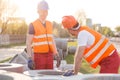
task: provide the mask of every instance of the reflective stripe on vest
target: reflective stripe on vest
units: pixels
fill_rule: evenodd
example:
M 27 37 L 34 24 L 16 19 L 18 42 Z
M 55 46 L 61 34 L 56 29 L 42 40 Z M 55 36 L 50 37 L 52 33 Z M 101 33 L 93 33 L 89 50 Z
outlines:
M 44 27 L 42 23 L 37 19 L 38 20 L 36 20 L 32 23 L 34 28 L 35 32 L 33 40 L 33 44 L 32 44 L 34 52 L 39 53 L 56 52 L 55 51 L 57 50 L 55 49 L 53 43 L 54 45 L 53 40 L 52 27 L 52 23 L 48 21 L 46 21 L 46 26 Z
M 51 34 L 42 34 L 44 35 L 35 36 L 33 37 L 37 39 L 47 37 L 45 36 L 49 37 L 52 37 L 53 39 L 53 35 Z
M 102 49 L 99 53 L 98 51 L 97 57 L 96 55 L 91 62 L 90 63 L 90 64 L 94 64 L 104 53 L 109 47 L 111 44 L 109 41 Z M 88 55 L 88 58 L 95 50 L 96 49 L 99 47 L 100 43 L 102 43 L 103 42 L 105 38 L 103 38 L 93 47 L 95 48 L 93 48 L 87 53 L 86 53 L 85 57 L 86 59 Z M 87 56 L 86 57 L 86 55 L 87 55 Z
M 83 56 L 86 58 L 92 54 L 101 44 L 104 40 L 105 38 L 105 36 L 103 36 L 99 42 L 88 52 Z
M 51 42 L 45 41 L 43 42 L 39 42 L 33 43 L 33 46 L 36 46 L 48 44 L 53 44 L 52 40 Z
M 52 44 L 53 46 L 53 42 L 51 41 L 44 41 L 40 42 L 34 42 L 33 45 L 34 46 L 42 45 L 47 44 Z M 44 35 L 34 36 L 34 38 L 38 39 L 42 38 L 46 38 L 46 36 L 52 38 L 53 38 L 53 35 L 51 34 L 42 34 Z
M 86 27 L 87 28 L 82 28 L 82 26 L 80 31 L 83 30 L 85 30 L 89 32 L 95 37 L 95 41 L 93 45 L 90 45 L 93 47 L 90 47 L 85 50 L 84 57 L 91 65 L 93 68 L 96 68 L 100 61 L 104 58 L 108 56 L 113 53 L 113 52 L 115 49 L 114 45 L 104 36 L 101 35 L 93 30 Z

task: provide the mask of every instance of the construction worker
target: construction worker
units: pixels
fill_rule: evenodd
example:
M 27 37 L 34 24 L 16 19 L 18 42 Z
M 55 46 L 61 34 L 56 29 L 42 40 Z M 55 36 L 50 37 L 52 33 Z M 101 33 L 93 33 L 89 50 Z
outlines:
M 90 62 L 91 67 L 96 68 L 99 64 L 100 68 L 100 73 L 118 73 L 119 66 L 120 60 L 118 53 L 115 47 L 106 37 L 95 31 L 86 26 L 81 26 L 73 16 L 69 15 L 68 16 L 64 16 L 62 19 L 62 23 L 63 27 L 67 29 L 69 33 L 70 33 L 78 38 L 78 45 L 75 53 L 74 60 L 74 66 L 73 70 L 71 70 L 65 73 L 64 76 L 70 76 L 68 75 L 78 74 L 81 65 L 82 59 L 83 57 L 89 64 Z
M 34 21 L 29 25 L 29 29 L 28 31 L 26 43 L 27 47 L 27 52 L 29 56 L 28 65 L 29 68 L 32 69 L 53 69 L 53 61 L 55 55 L 55 59 L 56 57 L 57 62 L 56 66 L 59 67 L 60 65 L 60 58 L 57 51 L 56 45 L 53 38 L 52 29 L 53 29 L 52 24 L 50 21 L 46 20 L 47 14 L 48 16 L 48 11 L 49 7 L 47 2 L 44 0 L 43 0 L 39 2 L 37 7 L 37 11 L 39 15 L 38 19 L 37 19 Z M 32 56 L 33 54 L 33 58 Z

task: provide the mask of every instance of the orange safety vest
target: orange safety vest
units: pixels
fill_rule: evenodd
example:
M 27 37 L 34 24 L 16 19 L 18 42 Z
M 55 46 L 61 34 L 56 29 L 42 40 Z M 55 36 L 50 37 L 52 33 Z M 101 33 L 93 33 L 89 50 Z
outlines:
M 57 51 L 53 42 L 52 27 L 52 23 L 48 21 L 46 21 L 46 26 L 44 27 L 42 23 L 37 19 L 38 20 L 36 20 L 32 23 L 34 27 L 35 32 L 33 40 L 33 48 L 34 52 L 39 53 L 46 53 L 50 52 L 57 53 Z
M 82 27 L 81 26 L 80 31 L 83 30 L 85 30 L 91 33 L 95 38 L 95 40 L 93 44 L 90 48 L 86 48 L 84 54 L 84 58 L 90 63 L 91 67 L 96 68 L 100 61 L 104 58 L 105 58 L 114 52 L 115 48 L 113 44 L 106 38 L 104 37 L 106 36 L 103 36 L 99 33 L 93 30 L 88 27 L 84 26 L 86 27 Z

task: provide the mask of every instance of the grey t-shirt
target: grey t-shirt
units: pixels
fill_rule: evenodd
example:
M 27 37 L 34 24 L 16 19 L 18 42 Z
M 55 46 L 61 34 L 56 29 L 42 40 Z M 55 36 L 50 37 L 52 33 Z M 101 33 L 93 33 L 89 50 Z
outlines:
M 31 34 L 35 34 L 34 28 L 32 23 L 30 23 L 28 33 Z M 46 25 L 44 22 L 43 26 L 45 27 Z
M 34 28 L 32 23 L 30 23 L 28 33 L 30 34 L 34 34 L 35 33 Z

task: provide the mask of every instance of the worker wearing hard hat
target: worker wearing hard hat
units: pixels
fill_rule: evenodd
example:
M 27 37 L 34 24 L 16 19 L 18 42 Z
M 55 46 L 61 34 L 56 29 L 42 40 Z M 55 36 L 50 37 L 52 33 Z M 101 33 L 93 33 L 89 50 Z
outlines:
M 53 67 L 53 61 L 54 57 L 52 56 L 55 56 L 57 61 L 57 62 L 56 66 L 59 67 L 60 65 L 60 58 L 58 54 L 56 46 L 53 38 L 52 30 L 53 26 L 52 28 L 52 23 L 50 21 L 46 20 L 47 14 L 48 16 L 48 11 L 49 7 L 47 2 L 44 0 L 43 0 L 39 2 L 37 8 L 38 15 L 39 15 L 38 19 L 37 19 L 30 24 L 29 27 L 26 43 L 27 47 L 27 52 L 29 56 L 30 59 L 28 61 L 28 67 L 31 69 L 53 69 L 54 65 Z
M 80 69 L 81 64 L 83 56 L 86 60 L 86 61 L 90 63 L 91 67 L 96 68 L 99 64 L 100 68 L 100 73 L 118 73 L 119 66 L 120 60 L 118 53 L 115 47 L 106 37 L 95 31 L 86 26 L 82 26 L 78 23 L 74 17 L 70 15 L 71 16 L 64 16 L 62 19 L 62 23 L 63 27 L 67 29 L 69 33 L 70 33 L 75 36 L 77 36 L 78 40 L 78 46 L 75 53 L 74 62 L 74 66 L 73 71 L 72 69 L 70 74 L 70 70 L 68 73 L 64 74 L 66 76 L 74 74 L 78 74 L 78 72 Z

